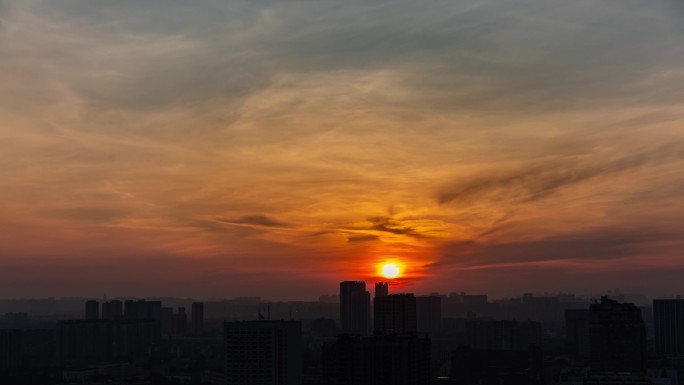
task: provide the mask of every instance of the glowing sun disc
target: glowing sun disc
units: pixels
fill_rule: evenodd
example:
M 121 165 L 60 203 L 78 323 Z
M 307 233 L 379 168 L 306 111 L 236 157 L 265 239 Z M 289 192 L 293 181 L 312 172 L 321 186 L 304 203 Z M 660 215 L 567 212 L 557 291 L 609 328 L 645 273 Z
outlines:
M 382 270 L 382 275 L 387 278 L 394 278 L 398 276 L 400 272 L 399 268 L 396 264 L 392 263 L 391 264 L 387 264 L 383 265 Z

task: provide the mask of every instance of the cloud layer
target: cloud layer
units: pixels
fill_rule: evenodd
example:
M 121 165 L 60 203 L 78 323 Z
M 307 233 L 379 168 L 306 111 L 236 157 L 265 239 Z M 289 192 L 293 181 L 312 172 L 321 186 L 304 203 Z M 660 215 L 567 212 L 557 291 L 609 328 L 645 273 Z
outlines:
M 202 1 L 188 5 L 185 1 L 0 0 L 0 233 L 0 280 L 21 295 L 112 293 L 214 296 L 249 294 L 307 298 L 333 290 L 338 279 L 373 279 L 377 263 L 394 258 L 406 264 L 410 291 L 486 288 L 480 281 L 490 281 L 492 291 L 522 290 L 520 282 L 550 290 L 575 288 L 573 274 L 607 274 L 612 282 L 633 283 L 633 271 L 681 269 L 684 207 L 684 48 L 681 44 L 684 8 L 679 0 L 641 2 L 577 0 L 437 1 L 426 4 L 409 1 Z M 638 289 L 655 293 L 667 290 L 652 273 Z M 556 280 L 529 276 L 542 268 Z M 83 279 L 88 274 L 102 277 L 100 284 Z M 521 279 L 501 280 L 503 270 Z M 462 278 L 477 271 L 478 282 Z M 28 272 L 46 268 L 39 277 Z M 602 290 L 599 283 L 584 290 Z

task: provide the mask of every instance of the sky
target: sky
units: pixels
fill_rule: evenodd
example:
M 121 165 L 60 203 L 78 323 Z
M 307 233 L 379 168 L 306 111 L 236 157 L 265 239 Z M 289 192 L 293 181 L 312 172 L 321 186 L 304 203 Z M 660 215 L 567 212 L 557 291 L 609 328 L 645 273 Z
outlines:
M 450 0 L 446 1 L 316 0 L 197 0 L 0 0 L 0 297 L 162 295 L 227 298 L 250 295 L 274 299 L 309 299 L 337 291 L 339 280 L 378 280 L 379 265 L 390 261 L 402 267 L 402 277 L 394 282 L 394 290 L 420 293 L 462 291 L 504 296 L 533 291 L 593 293 L 615 288 L 652 295 L 684 293 L 684 68 L 684 4 L 679 0 Z

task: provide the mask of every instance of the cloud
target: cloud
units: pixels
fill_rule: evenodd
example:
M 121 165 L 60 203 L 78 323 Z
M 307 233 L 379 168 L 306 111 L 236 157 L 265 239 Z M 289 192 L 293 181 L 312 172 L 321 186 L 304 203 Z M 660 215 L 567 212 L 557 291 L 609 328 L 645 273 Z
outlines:
M 524 203 L 545 198 L 565 187 L 584 182 L 596 177 L 609 177 L 614 174 L 631 171 L 650 163 L 684 161 L 684 147 L 676 143 L 666 145 L 637 154 L 626 156 L 613 160 L 588 162 L 577 164 L 577 160 L 556 159 L 525 166 L 517 170 L 509 171 L 504 170 L 477 177 L 469 181 L 457 183 L 452 187 L 441 192 L 438 198 L 440 204 L 478 200 L 510 200 Z
M 195 5 L 180 0 L 122 1 L 88 0 L 0 0 L 0 119 L 0 165 L 0 225 L 5 255 L 44 255 L 57 261 L 67 255 L 115 260 L 118 255 L 171 254 L 188 263 L 208 257 L 222 259 L 239 273 L 244 257 L 287 270 L 294 259 L 348 279 L 374 269 L 374 264 L 389 254 L 421 266 L 440 261 L 442 247 L 468 262 L 467 249 L 484 260 L 515 262 L 545 257 L 553 247 L 583 250 L 600 258 L 641 247 L 653 229 L 671 234 L 682 218 L 682 116 L 684 52 L 681 43 L 681 1 L 640 2 L 580 0 L 444 1 L 427 5 L 408 0 L 293 1 L 205 1 Z M 633 229 L 636 222 L 644 229 L 627 231 L 636 243 L 620 238 L 621 229 Z M 65 282 L 53 277 L 54 288 Z M 597 260 L 578 257 L 589 265 Z
M 130 214 L 130 213 L 122 209 L 118 208 L 80 207 L 72 208 L 46 211 L 46 214 L 56 218 L 65 219 L 71 219 L 79 221 L 83 221 L 97 223 L 103 223 L 112 222 L 122 218 Z
M 242 225 L 262 227 L 289 227 L 292 225 L 287 223 L 275 220 L 271 218 L 264 215 L 250 215 L 232 219 L 220 217 L 214 218 L 219 222 L 227 224 L 238 225 Z
M 602 229 L 590 232 L 579 232 L 563 235 L 524 241 L 502 243 L 469 241 L 450 243 L 443 247 L 444 259 L 435 265 L 439 267 L 449 266 L 459 268 L 484 267 L 511 264 L 528 264 L 534 262 L 562 261 L 566 260 L 575 262 L 625 258 L 624 257 L 666 254 L 665 251 L 672 253 L 682 246 L 682 242 L 669 243 L 677 232 L 666 230 L 634 228 L 630 229 Z
M 379 237 L 375 235 L 360 235 L 356 236 L 352 235 L 348 235 L 347 242 L 351 244 L 370 242 L 374 242 L 379 240 Z

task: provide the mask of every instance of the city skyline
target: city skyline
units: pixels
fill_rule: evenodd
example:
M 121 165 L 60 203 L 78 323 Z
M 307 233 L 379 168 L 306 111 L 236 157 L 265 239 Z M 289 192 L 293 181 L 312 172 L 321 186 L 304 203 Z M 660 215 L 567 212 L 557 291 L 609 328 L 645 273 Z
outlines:
M 681 44 L 683 3 L 671 0 L 636 3 L 613 0 L 560 2 L 538 0 L 441 2 L 428 7 L 408 1 L 288 2 L 207 1 L 191 6 L 179 1 L 90 1 L 0 0 L 0 203 L 0 298 L 120 295 L 215 297 L 259 296 L 274 299 L 308 299 L 333 291 L 345 280 L 383 281 L 382 265 L 394 262 L 401 273 L 391 282 L 403 292 L 486 292 L 496 296 L 545 291 L 596 293 L 617 287 L 655 297 L 673 297 L 681 292 L 684 202 L 684 49 Z

